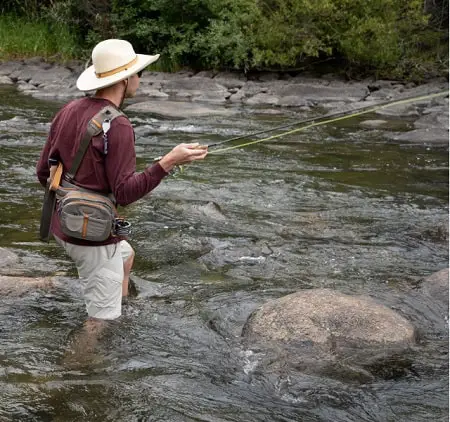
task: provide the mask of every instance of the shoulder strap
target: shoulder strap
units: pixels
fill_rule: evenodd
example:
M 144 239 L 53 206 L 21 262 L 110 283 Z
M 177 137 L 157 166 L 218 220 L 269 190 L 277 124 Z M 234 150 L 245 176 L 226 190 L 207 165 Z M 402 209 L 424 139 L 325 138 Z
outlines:
M 112 106 L 104 106 L 89 122 L 86 131 L 80 143 L 80 145 L 74 158 L 70 171 L 65 175 L 69 180 L 73 180 L 90 143 L 91 139 L 95 136 L 102 132 L 103 128 L 103 123 L 107 121 L 111 122 L 114 118 L 124 115 L 124 113 Z

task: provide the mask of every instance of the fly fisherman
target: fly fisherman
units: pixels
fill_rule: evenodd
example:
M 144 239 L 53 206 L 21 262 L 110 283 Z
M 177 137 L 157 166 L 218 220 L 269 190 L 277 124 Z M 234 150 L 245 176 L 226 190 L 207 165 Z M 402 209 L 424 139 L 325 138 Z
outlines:
M 136 172 L 135 134 L 130 121 L 120 110 L 125 98 L 134 97 L 139 86 L 142 70 L 158 59 L 159 55 L 146 55 L 136 54 L 131 44 L 125 40 L 109 39 L 99 43 L 92 51 L 92 66 L 86 69 L 77 79 L 77 88 L 82 91 L 95 91 L 95 95 L 75 100 L 65 105 L 53 119 L 47 141 L 42 151 L 37 167 L 37 176 L 41 184 L 46 187 L 55 166 L 59 164 L 62 169 L 61 185 L 83 190 L 80 195 L 95 193 L 105 195 L 112 194 L 117 205 L 125 206 L 138 200 L 158 186 L 161 181 L 175 166 L 206 158 L 207 149 L 196 143 L 179 144 L 157 162 L 148 167 L 142 172 Z M 105 240 L 95 242 L 95 232 L 90 241 L 87 234 L 92 226 L 87 215 L 79 217 L 83 219 L 82 236 L 70 235 L 70 224 L 76 226 L 77 219 L 63 221 L 59 207 L 51 218 L 50 230 L 58 244 L 62 246 L 75 263 L 83 286 L 83 292 L 89 321 L 117 319 L 121 314 L 122 296 L 127 296 L 130 271 L 133 265 L 134 251 L 121 232 L 108 234 Z M 86 129 L 92 122 L 101 129 L 91 137 Z M 83 142 L 86 150 L 81 152 Z

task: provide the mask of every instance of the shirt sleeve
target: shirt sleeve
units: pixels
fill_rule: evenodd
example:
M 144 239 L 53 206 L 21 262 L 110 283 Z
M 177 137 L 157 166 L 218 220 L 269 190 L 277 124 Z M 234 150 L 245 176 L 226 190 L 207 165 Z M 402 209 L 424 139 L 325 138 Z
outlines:
M 45 144 L 41 152 L 40 157 L 36 166 L 36 174 L 38 179 L 41 184 L 45 187 L 48 179 L 50 175 L 50 158 L 57 160 L 59 160 L 59 152 L 55 151 L 54 141 L 54 137 L 55 127 L 60 117 L 62 112 L 67 106 L 66 104 L 55 116 L 52 122 L 48 136 Z
M 161 181 L 167 174 L 157 162 L 140 173 L 136 172 L 136 160 L 134 131 L 130 123 L 124 117 L 118 117 L 112 123 L 111 128 L 108 132 L 108 153 L 105 159 L 105 171 L 111 190 L 114 195 L 118 205 L 125 206 L 138 200 L 157 187 Z

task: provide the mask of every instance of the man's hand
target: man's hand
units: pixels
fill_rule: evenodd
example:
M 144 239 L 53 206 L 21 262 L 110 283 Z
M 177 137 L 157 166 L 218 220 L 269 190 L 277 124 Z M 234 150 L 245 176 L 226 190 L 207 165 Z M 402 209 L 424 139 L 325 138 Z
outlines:
M 182 143 L 175 147 L 158 162 L 161 166 L 167 173 L 171 171 L 175 166 L 189 163 L 193 161 L 200 160 L 204 159 L 208 152 L 208 147 L 197 143 Z

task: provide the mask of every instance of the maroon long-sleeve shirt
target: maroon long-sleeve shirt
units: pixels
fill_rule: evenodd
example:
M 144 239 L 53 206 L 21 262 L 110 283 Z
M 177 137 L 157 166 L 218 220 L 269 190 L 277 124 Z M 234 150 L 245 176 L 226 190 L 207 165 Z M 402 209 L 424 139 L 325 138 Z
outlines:
M 167 174 L 157 162 L 140 173 L 136 173 L 136 160 L 134 131 L 130 122 L 125 116 L 119 116 L 112 121 L 108 134 L 108 153 L 104 155 L 103 133 L 93 138 L 80 165 L 75 177 L 75 183 L 80 187 L 103 193 L 113 193 L 118 205 L 124 206 L 133 203 L 154 189 Z M 104 107 L 113 104 L 105 99 L 90 97 L 86 97 L 71 102 L 64 106 L 56 115 L 52 122 L 49 135 L 38 162 L 36 172 L 40 183 L 45 187 L 50 171 L 49 158 L 55 159 L 62 163 L 64 169 L 63 174 L 69 170 L 91 118 Z M 95 246 L 119 242 L 121 238 L 111 237 L 103 242 L 90 242 L 68 237 L 62 233 L 56 213 L 54 213 L 51 229 L 53 234 L 67 242 L 77 244 Z

